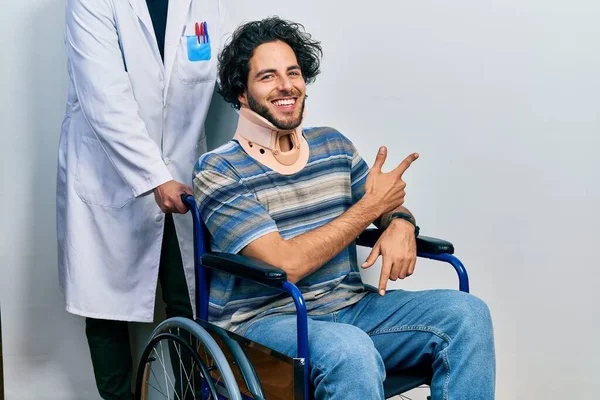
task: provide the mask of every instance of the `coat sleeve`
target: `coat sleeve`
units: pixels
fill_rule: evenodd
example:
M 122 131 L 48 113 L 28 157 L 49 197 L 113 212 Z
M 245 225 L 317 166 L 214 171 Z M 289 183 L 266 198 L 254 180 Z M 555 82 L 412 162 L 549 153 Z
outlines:
M 123 60 L 112 2 L 108 0 L 67 0 L 66 15 L 66 48 L 70 73 L 80 105 L 87 121 L 119 174 L 130 187 L 135 196 L 139 196 L 172 179 L 172 176 L 163 161 L 158 146 L 149 136 L 144 122 L 140 116 L 138 107 Z

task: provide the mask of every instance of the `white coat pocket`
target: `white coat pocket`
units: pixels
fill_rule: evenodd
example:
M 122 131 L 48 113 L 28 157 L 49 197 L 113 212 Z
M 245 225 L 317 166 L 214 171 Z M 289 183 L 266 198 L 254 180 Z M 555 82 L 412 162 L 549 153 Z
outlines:
M 216 54 L 207 55 L 203 53 L 203 57 L 196 57 L 192 54 L 188 54 L 190 50 L 188 44 L 188 36 L 181 37 L 179 47 L 177 51 L 177 71 L 181 83 L 185 85 L 191 85 L 203 82 L 208 82 L 216 80 Z M 210 52 L 214 52 L 215 48 L 210 43 L 201 45 L 201 48 L 205 48 Z
M 79 145 L 77 164 L 75 174 L 75 190 L 80 198 L 85 202 L 92 205 L 110 208 L 121 208 L 128 204 L 133 198 L 133 193 L 120 176 L 97 139 L 89 137 L 83 136 Z

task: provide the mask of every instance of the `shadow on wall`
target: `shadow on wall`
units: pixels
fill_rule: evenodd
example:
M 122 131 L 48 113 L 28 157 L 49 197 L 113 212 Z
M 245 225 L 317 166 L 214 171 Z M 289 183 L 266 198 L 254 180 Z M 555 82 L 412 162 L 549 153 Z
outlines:
M 237 113 L 230 104 L 225 102 L 221 96 L 215 92 L 213 96 L 207 119 L 205 126 L 205 130 L 207 138 L 207 147 L 209 151 L 214 149 L 231 139 L 235 133 L 237 127 L 238 115 Z

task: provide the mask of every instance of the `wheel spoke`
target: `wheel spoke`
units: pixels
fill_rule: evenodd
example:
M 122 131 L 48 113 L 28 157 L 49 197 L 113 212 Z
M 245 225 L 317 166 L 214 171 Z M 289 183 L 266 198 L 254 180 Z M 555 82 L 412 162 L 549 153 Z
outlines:
M 157 387 L 153 385 L 149 382 L 147 382 L 148 386 L 149 386 L 158 392 L 162 394 L 165 398 L 165 399 L 169 399 L 169 398 L 168 394 L 166 394 L 161 390 L 157 388 Z
M 181 344 L 179 347 L 175 346 L 179 360 L 180 374 L 182 396 L 185 400 L 189 388 L 195 400 L 196 399 L 195 386 L 195 378 L 194 373 L 195 361 L 192 356 L 190 358 L 191 366 L 191 370 L 189 376 L 188 374 L 183 361 L 181 353 Z M 183 377 L 184 375 L 186 379 L 186 384 L 185 391 L 184 393 L 183 386 Z M 179 335 L 179 328 L 178 330 L 178 337 Z M 181 373 L 183 367 L 183 374 Z
M 162 385 L 160 385 L 160 381 L 156 375 L 155 371 L 151 367 L 151 373 L 154 378 L 154 379 L 161 387 L 162 390 Z M 157 389 L 149 383 L 150 379 L 147 382 L 149 385 L 159 392 L 164 395 L 166 399 L 170 399 L 169 398 L 168 394 L 166 394 L 161 390 Z
M 177 393 L 176 388 L 175 390 L 175 385 L 168 373 L 166 366 L 163 345 L 161 340 L 160 345 L 161 349 L 161 353 L 159 359 L 159 361 L 163 369 L 165 380 L 165 384 L 170 384 L 170 388 L 174 389 L 173 390 L 174 395 L 176 396 L 177 400 L 182 400 Z M 170 395 L 169 385 L 168 387 L 167 385 L 167 393 Z

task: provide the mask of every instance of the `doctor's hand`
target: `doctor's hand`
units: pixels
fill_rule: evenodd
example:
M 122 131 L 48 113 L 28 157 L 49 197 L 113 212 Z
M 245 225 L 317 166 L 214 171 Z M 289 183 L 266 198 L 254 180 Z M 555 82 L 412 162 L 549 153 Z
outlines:
M 387 173 L 382 172 L 382 168 L 387 156 L 387 148 L 383 145 L 379 150 L 373 166 L 371 169 L 365 182 L 365 194 L 363 198 L 371 201 L 373 206 L 380 211 L 380 215 L 393 210 L 401 206 L 404 202 L 406 183 L 402 180 L 403 175 L 413 162 L 419 157 L 418 153 L 413 153 L 408 156 L 393 170 Z
M 188 186 L 174 180 L 170 180 L 155 188 L 154 191 L 155 201 L 164 213 L 179 213 L 184 214 L 188 211 L 188 207 L 181 201 L 181 195 L 185 193 L 188 194 L 193 194 L 192 189 Z
M 401 219 L 394 219 L 381 235 L 362 267 L 363 268 L 370 268 L 381 255 L 382 259 L 382 264 L 378 286 L 379 294 L 383 296 L 386 290 L 388 280 L 396 281 L 398 278 L 403 279 L 413 274 L 415 268 L 417 257 L 415 231 L 415 227 L 408 221 Z

